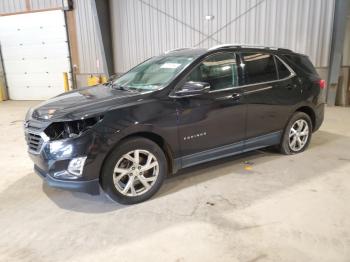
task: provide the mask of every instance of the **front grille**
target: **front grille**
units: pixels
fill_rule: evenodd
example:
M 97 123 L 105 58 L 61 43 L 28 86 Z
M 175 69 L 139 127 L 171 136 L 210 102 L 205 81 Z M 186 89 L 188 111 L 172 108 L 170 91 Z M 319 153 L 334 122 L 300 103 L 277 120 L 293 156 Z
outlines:
M 39 152 L 41 148 L 43 141 L 42 137 L 39 134 L 29 133 L 29 131 L 26 135 L 26 140 L 30 151 L 37 152 Z

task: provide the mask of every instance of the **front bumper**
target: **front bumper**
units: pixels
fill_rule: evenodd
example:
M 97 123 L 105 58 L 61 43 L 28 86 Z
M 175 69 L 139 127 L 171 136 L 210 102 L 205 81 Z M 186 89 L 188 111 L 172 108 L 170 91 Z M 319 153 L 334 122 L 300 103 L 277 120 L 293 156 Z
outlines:
M 101 169 L 103 162 L 109 151 L 112 145 L 108 143 L 114 143 L 112 138 L 114 134 L 114 130 L 102 126 L 97 130 L 89 129 L 79 136 L 61 140 L 51 141 L 45 137 L 44 129 L 49 125 L 38 121 L 31 120 L 25 129 L 25 133 L 28 146 L 28 152 L 31 159 L 34 163 L 34 171 L 41 176 L 48 185 L 53 187 L 84 192 L 91 194 L 99 194 L 100 191 L 99 180 Z M 79 176 L 71 178 L 63 176 L 57 174 L 68 173 L 70 160 L 83 157 L 87 158 L 84 162 L 82 172 Z
M 87 193 L 93 195 L 98 195 L 100 192 L 99 180 L 97 179 L 85 181 L 65 180 L 56 179 L 52 177 L 39 168 L 38 166 L 34 165 L 34 170 L 45 182 L 45 183 L 51 187 L 70 190 L 82 192 Z

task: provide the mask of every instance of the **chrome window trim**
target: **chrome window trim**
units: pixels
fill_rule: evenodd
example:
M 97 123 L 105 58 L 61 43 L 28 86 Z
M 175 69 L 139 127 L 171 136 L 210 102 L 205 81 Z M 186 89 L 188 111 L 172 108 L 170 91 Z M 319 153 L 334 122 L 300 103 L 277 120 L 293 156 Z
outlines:
M 209 91 L 209 93 L 215 93 L 223 91 L 227 91 L 231 90 L 236 89 L 253 86 L 259 85 L 266 84 L 274 83 L 287 80 L 295 76 L 296 76 L 296 74 L 292 68 L 286 63 L 277 55 L 271 54 L 274 56 L 282 62 L 290 72 L 290 75 L 282 79 L 279 79 L 270 81 L 254 83 L 255 84 L 242 85 L 221 89 Z M 260 90 L 255 90 L 258 91 L 263 91 L 263 89 L 258 89 Z M 253 93 L 248 91 L 243 93 L 249 93 Z
M 263 87 L 259 89 L 251 90 L 250 90 L 242 93 L 245 94 L 249 94 L 258 92 L 271 89 L 274 87 L 272 86 L 266 86 L 268 87 Z
M 292 78 L 297 75 L 296 74 L 292 68 L 282 59 L 277 55 L 275 54 L 270 54 L 281 61 L 284 66 L 289 70 L 290 74 L 290 75 L 284 78 L 270 81 L 254 83 L 255 84 L 240 85 L 232 87 L 224 88 L 225 89 L 212 90 L 208 92 L 209 94 L 214 93 L 223 92 L 231 90 L 260 85 L 267 84 L 272 84 L 274 83 L 284 81 Z M 236 56 L 238 52 L 243 52 L 241 51 L 222 51 L 217 53 L 211 54 L 203 59 L 200 63 L 193 68 L 184 78 L 188 77 L 189 74 L 207 58 L 213 55 L 228 52 L 232 53 Z M 259 91 L 268 90 L 263 88 L 262 89 L 254 90 L 254 92 L 252 92 L 248 91 L 243 93 L 244 94 L 254 93 Z M 171 94 L 168 96 L 171 98 L 179 98 L 181 97 Z M 177 88 L 175 86 L 174 90 Z M 269 89 L 273 88 L 271 87 L 272 88 L 267 88 Z

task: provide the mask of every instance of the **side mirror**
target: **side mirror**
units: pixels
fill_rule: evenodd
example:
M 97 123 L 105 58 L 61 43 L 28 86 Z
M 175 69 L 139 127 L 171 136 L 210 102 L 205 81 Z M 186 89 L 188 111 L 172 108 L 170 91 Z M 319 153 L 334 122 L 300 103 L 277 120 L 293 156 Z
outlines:
M 210 89 L 210 84 L 206 82 L 197 82 L 189 81 L 184 84 L 183 87 L 175 92 L 176 96 L 181 97 L 187 97 L 200 95 L 206 93 L 208 93 Z

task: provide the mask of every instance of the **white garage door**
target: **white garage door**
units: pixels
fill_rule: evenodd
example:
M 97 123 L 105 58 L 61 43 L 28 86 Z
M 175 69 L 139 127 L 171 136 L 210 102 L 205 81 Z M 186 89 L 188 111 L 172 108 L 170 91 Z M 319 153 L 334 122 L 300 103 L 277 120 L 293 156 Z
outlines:
M 63 82 L 63 72 L 70 72 L 70 61 L 65 21 L 63 11 L 59 10 L 51 11 L 5 16 L 0 17 L 0 38 L 6 77 L 10 99 L 17 100 L 41 100 L 46 99 L 61 93 L 64 91 Z

